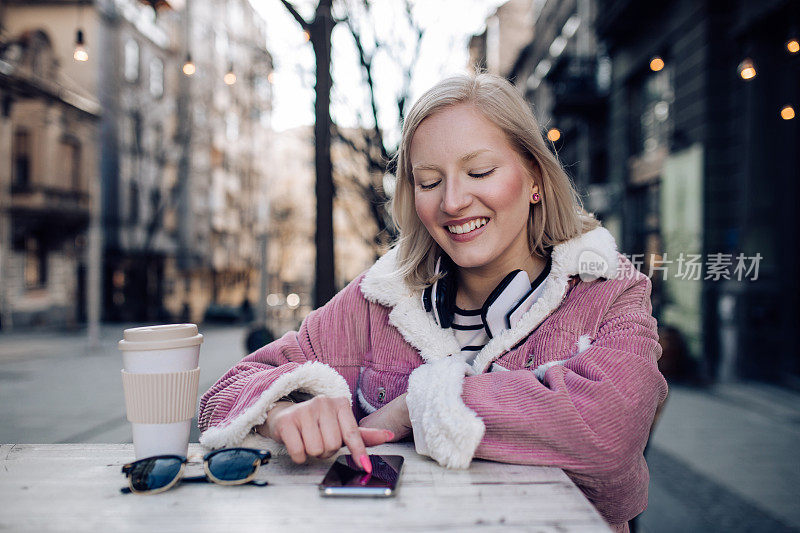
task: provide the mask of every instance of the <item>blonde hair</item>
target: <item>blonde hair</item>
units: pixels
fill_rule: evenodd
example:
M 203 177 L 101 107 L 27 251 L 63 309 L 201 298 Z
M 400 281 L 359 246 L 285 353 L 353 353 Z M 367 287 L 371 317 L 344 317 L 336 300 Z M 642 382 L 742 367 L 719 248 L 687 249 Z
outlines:
M 531 205 L 528 223 L 529 248 L 532 254 L 546 258 L 546 249 L 580 235 L 599 226 L 599 222 L 584 210 L 580 198 L 556 156 L 548 149 L 531 109 L 513 85 L 502 77 L 484 73 L 470 75 L 458 75 L 441 81 L 422 95 L 413 106 L 405 119 L 399 149 L 396 156 L 397 182 L 392 204 L 392 217 L 399 231 L 397 246 L 398 267 L 408 286 L 413 289 L 421 289 L 435 280 L 435 264 L 442 251 L 420 220 L 416 212 L 414 200 L 414 185 L 410 157 L 411 141 L 418 126 L 427 118 L 441 110 L 465 103 L 473 105 L 490 121 L 504 131 L 509 141 L 529 167 L 533 179 L 538 182 L 541 201 Z

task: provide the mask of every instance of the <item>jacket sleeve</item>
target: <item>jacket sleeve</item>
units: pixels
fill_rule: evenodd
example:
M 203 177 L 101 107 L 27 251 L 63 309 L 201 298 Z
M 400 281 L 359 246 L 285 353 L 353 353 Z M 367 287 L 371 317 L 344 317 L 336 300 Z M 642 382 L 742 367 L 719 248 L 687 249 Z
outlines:
M 289 332 L 279 339 L 261 348 L 243 359 L 223 376 L 201 397 L 197 422 L 202 432 L 200 443 L 211 448 L 240 445 L 252 428 L 264 422 L 268 412 L 279 399 L 295 391 L 330 397 L 348 397 L 352 403 L 350 382 L 354 384 L 368 341 L 368 306 L 359 289 L 360 276 L 324 306 L 308 315 L 298 330 Z
M 651 315 L 649 279 L 641 275 L 630 287 L 619 295 L 603 317 L 594 340 L 588 348 L 573 357 L 550 366 L 541 373 L 541 382 L 534 371 L 519 370 L 461 377 L 451 387 L 462 385 L 459 403 L 446 397 L 444 392 L 429 401 L 448 405 L 449 417 L 437 418 L 437 407 L 424 414 L 437 428 L 425 433 L 430 455 L 444 464 L 464 467 L 475 457 L 511 463 L 545 465 L 563 468 L 611 523 L 622 523 L 646 508 L 648 473 L 643 452 L 657 406 L 666 398 L 666 383 L 657 367 L 660 350 L 655 319 Z M 436 377 L 432 371 L 430 378 L 441 380 L 445 374 L 452 382 L 455 374 L 441 369 Z M 444 361 L 440 365 L 458 365 L 459 361 Z

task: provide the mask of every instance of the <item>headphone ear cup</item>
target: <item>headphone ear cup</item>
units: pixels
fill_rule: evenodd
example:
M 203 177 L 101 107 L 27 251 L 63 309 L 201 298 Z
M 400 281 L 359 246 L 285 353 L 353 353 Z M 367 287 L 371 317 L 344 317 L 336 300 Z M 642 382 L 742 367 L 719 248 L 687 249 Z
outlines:
M 449 327 L 444 325 L 446 318 L 446 312 L 443 304 L 444 292 L 444 277 L 435 283 L 435 298 L 434 305 L 436 309 L 435 316 L 440 327 L 444 328 Z
M 432 301 L 432 286 L 428 286 L 423 290 L 422 300 L 423 306 L 426 312 L 431 312 L 433 308 Z
M 431 293 L 431 309 L 435 323 L 441 327 L 440 310 L 438 294 L 439 294 L 439 287 L 441 279 L 434 282 L 434 284 L 430 287 Z
M 440 327 L 446 329 L 451 327 L 454 319 L 454 313 L 455 299 L 457 287 L 455 285 L 455 276 L 448 271 L 442 279 L 440 279 L 436 285 L 436 297 L 435 304 L 437 309 L 438 319 Z

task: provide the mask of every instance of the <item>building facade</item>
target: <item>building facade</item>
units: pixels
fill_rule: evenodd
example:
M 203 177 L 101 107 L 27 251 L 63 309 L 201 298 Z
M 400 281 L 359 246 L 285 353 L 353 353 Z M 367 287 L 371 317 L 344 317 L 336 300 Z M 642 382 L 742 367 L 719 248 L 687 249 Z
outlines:
M 28 160 L 30 179 L 8 167 L 6 184 L 57 180 L 56 170 L 71 173 L 63 179 L 83 191 L 92 180 L 98 181 L 98 235 L 102 235 L 102 272 L 91 279 L 101 280 L 102 315 L 105 320 L 132 321 L 202 320 L 208 307 L 214 304 L 233 306 L 250 305 L 258 295 L 266 217 L 264 152 L 269 136 L 271 58 L 265 47 L 265 24 L 246 0 L 227 2 L 208 0 L 185 3 L 171 2 L 156 13 L 148 1 L 123 0 L 27 2 L 11 0 L 1 7 L 4 55 L 11 41 L 38 34 L 51 43 L 52 63 L 65 81 L 59 94 L 78 94 L 94 103 L 94 132 L 73 125 L 78 120 L 48 104 L 43 112 L 32 111 L 30 101 L 5 108 L 12 120 L 4 128 L 5 147 L 21 169 Z M 48 250 L 62 249 L 60 244 L 47 248 L 35 237 L 37 229 L 7 217 L 8 249 L 0 262 L 4 265 L 3 290 L 16 295 L 26 291 L 37 298 L 40 317 L 29 321 L 52 325 L 56 306 L 75 303 L 71 322 L 82 322 L 86 268 L 77 259 L 66 265 Z M 81 223 L 44 224 L 41 231 L 50 234 L 63 227 L 76 248 L 85 246 L 88 210 L 82 206 Z M 78 32 L 88 54 L 88 61 L 73 60 Z M 26 89 L 8 90 L 4 70 L 3 101 L 15 101 Z M 46 300 L 40 296 L 47 278 L 59 296 Z M 74 280 L 66 282 L 63 272 L 78 269 Z M 89 201 L 74 191 L 74 201 L 83 206 Z M 4 297 L 3 318 L 13 305 Z M 194 72 L 182 68 L 192 56 Z M 80 161 L 67 170 L 60 168 L 79 157 Z M 16 277 L 28 279 L 25 290 Z M 28 297 L 21 306 L 32 308 Z
M 167 300 L 170 311 L 176 314 L 180 308 L 192 320 L 201 320 L 209 305 L 229 307 L 250 306 L 259 302 L 264 240 L 266 235 L 268 186 L 270 129 L 272 98 L 271 81 L 272 59 L 265 47 L 266 31 L 265 23 L 247 0 L 209 0 L 187 4 L 188 30 L 185 43 L 186 54 L 190 56 L 197 70 L 190 76 L 183 76 L 179 87 L 184 109 L 182 140 L 186 156 L 179 167 L 184 206 L 179 223 L 181 234 L 180 252 L 168 268 L 180 274 L 181 281 L 175 283 Z
M 180 126 L 177 110 L 180 69 L 180 33 L 185 23 L 182 12 L 166 11 L 157 15 L 151 8 L 139 2 L 117 0 L 94 6 L 101 12 L 102 24 L 98 27 L 96 42 L 104 52 L 97 55 L 98 91 L 105 112 L 101 142 L 101 171 L 103 188 L 104 266 L 104 318 L 113 321 L 166 321 L 171 317 L 164 304 L 165 293 L 172 281 L 166 273 L 166 263 L 177 254 L 179 237 L 176 218 L 179 211 L 177 167 L 183 145 L 176 134 Z
M 611 203 L 605 146 L 595 140 L 604 137 L 607 123 L 607 98 L 610 79 L 610 62 L 597 40 L 594 28 L 597 6 L 593 0 L 541 1 L 514 0 L 501 6 L 487 21 L 485 34 L 473 37 L 471 44 L 471 62 L 473 66 L 483 67 L 512 81 L 529 102 L 546 138 L 551 141 L 552 146 L 581 194 L 586 208 L 596 214 L 614 232 L 618 231 L 619 221 L 615 219 Z M 505 43 L 502 54 L 492 51 L 492 43 Z
M 789 40 L 798 38 L 799 6 L 793 1 L 737 2 L 675 0 L 658 5 L 626 1 L 600 1 L 597 30 L 613 63 L 608 144 L 611 179 L 625 195 L 620 205 L 626 249 L 656 258 L 656 264 L 670 267 L 670 275 L 659 270 L 653 277 L 661 320 L 678 328 L 685 335 L 690 350 L 711 379 L 756 378 L 798 385 L 800 360 L 790 338 L 798 322 L 797 282 L 791 274 L 797 258 L 798 224 L 791 199 L 796 195 L 800 166 L 798 162 L 798 120 L 783 110 L 788 106 L 796 111 L 800 100 L 800 56 L 786 47 Z M 688 256 L 699 256 L 700 274 L 686 276 Z M 755 65 L 753 76 L 745 69 L 748 60 Z
M 29 13 L 14 17 L 13 6 L 6 6 L 0 12 L 0 98 L 3 102 L 0 117 L 0 282 L 0 329 L 46 325 L 72 328 L 87 320 L 87 315 L 99 312 L 99 176 L 97 160 L 97 146 L 101 109 L 96 97 L 75 80 L 84 74 L 79 65 L 74 65 L 59 54 L 59 48 L 73 38 L 57 22 L 77 13 L 76 6 L 68 6 L 48 17 L 38 18 Z
M 711 380 L 762 379 L 798 386 L 800 360 L 789 339 L 798 321 L 797 282 L 788 274 L 797 257 L 798 224 L 791 205 L 799 176 L 797 107 L 800 102 L 800 55 L 797 50 L 800 6 L 792 1 L 738 2 L 674 0 L 655 4 L 622 0 L 577 0 L 573 1 L 536 1 L 531 4 L 532 31 L 510 69 L 497 71 L 512 80 L 528 98 L 545 131 L 559 129 L 552 144 L 585 199 L 585 203 L 616 236 L 620 247 L 653 282 L 653 310 L 663 330 L 675 338 L 703 376 Z M 491 68 L 492 24 L 487 22 L 487 33 L 471 40 L 471 58 Z

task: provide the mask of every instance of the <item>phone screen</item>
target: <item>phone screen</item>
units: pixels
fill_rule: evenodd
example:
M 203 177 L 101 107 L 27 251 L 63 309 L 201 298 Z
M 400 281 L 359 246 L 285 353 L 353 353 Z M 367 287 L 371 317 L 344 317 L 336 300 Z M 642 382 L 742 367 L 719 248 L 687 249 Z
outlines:
M 319 490 L 323 496 L 356 496 L 385 497 L 392 496 L 395 492 L 404 460 L 403 456 L 395 455 L 369 455 L 372 464 L 373 472 L 368 474 L 357 466 L 351 455 L 342 455 L 337 458 L 323 480 L 319 485 Z

